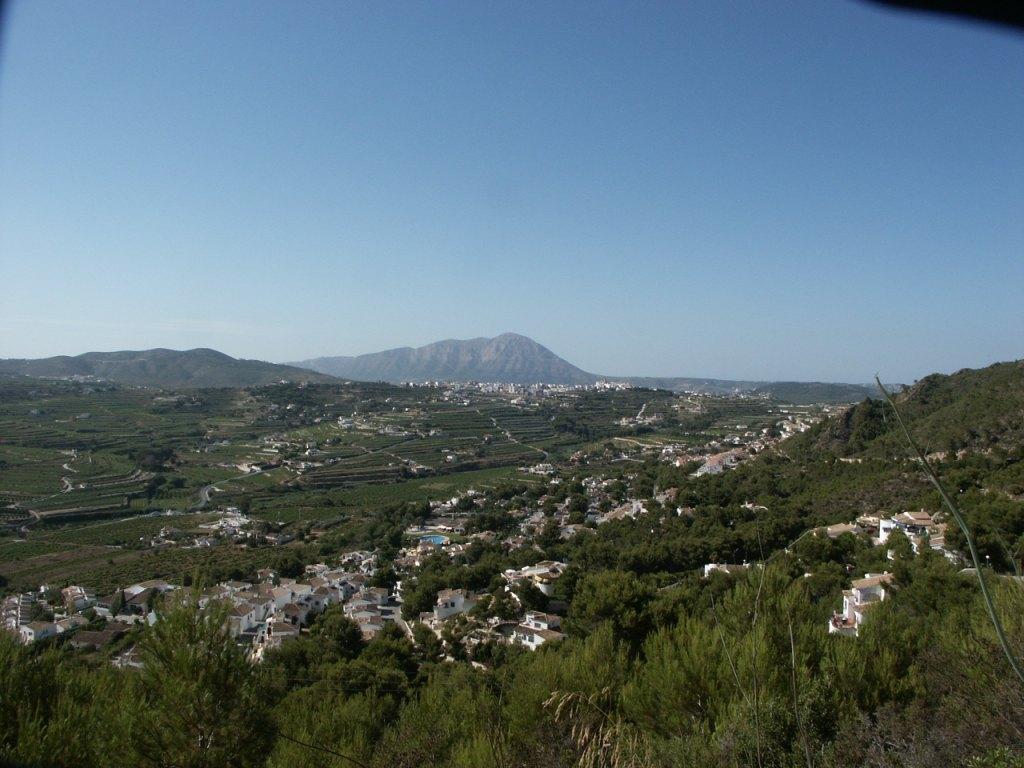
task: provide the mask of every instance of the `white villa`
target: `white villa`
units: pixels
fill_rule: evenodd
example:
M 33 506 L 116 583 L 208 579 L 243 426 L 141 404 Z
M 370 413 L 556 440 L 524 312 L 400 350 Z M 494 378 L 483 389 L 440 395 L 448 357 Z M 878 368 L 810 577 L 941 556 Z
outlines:
M 878 544 L 882 544 L 887 541 L 892 532 L 899 530 L 907 536 L 915 553 L 919 553 L 922 545 L 926 542 L 931 549 L 941 553 L 952 562 L 959 562 L 959 557 L 956 552 L 946 548 L 945 541 L 946 523 L 936 521 L 930 513 L 923 509 L 916 512 L 903 512 L 889 518 L 882 518 L 879 523 Z
M 843 608 L 841 612 L 834 614 L 829 623 L 829 633 L 856 637 L 870 607 L 884 600 L 887 594 L 887 589 L 893 578 L 892 574 L 887 572 L 880 574 L 866 573 L 864 578 L 853 581 L 850 589 L 843 592 Z
M 476 605 L 477 599 L 472 592 L 462 589 L 448 589 L 439 591 L 434 611 L 434 619 L 440 621 L 455 615 L 469 611 Z
M 513 636 L 514 641 L 531 650 L 535 650 L 546 642 L 556 641 L 564 638 L 564 634 L 560 632 L 560 616 L 534 611 L 528 611 L 522 623 L 515 628 Z

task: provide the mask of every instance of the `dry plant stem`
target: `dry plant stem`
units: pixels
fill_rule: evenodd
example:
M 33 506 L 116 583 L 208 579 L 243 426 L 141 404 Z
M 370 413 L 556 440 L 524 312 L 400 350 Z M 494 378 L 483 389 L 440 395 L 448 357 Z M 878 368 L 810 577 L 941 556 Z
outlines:
M 804 750 L 808 768 L 813 768 L 813 762 L 808 741 L 801 717 L 800 717 L 797 681 L 795 644 L 793 632 L 792 619 L 790 618 L 788 622 L 788 626 L 791 652 L 792 691 L 794 708 L 794 714 L 798 730 Z
M 759 700 L 758 677 L 759 673 L 758 662 L 758 644 L 756 635 L 761 596 L 764 584 L 765 572 L 763 549 L 761 545 L 759 526 L 757 530 L 759 548 L 762 564 L 760 571 L 758 587 L 755 599 L 751 627 L 753 684 L 752 688 L 754 721 L 755 729 L 758 768 L 762 768 L 763 764 L 762 749 L 762 738 L 759 714 Z
M 895 414 L 898 423 L 907 441 L 930 481 L 939 493 L 942 500 L 964 535 L 978 579 L 984 603 L 999 643 L 1011 667 L 1020 681 L 1024 685 L 1024 671 L 1009 644 L 989 591 L 979 559 L 973 537 L 959 509 L 948 494 L 908 430 L 892 397 L 882 384 L 878 376 L 875 376 L 876 384 Z
M 728 647 L 720 624 L 718 618 L 713 593 L 711 596 L 712 612 L 715 623 L 718 636 L 735 681 L 737 688 L 743 696 L 748 705 L 754 708 L 750 698 L 740 681 L 738 672 Z

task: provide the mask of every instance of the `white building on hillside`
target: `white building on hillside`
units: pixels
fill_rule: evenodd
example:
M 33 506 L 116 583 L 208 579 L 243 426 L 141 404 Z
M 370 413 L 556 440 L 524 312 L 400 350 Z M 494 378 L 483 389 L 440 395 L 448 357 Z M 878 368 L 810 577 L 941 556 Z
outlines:
M 514 629 L 513 640 L 531 650 L 535 650 L 546 642 L 558 641 L 564 638 L 564 634 L 560 632 L 560 616 L 534 611 L 529 611 L 526 615 L 522 623 Z
M 838 634 L 856 637 L 868 611 L 872 606 L 886 599 L 887 591 L 893 577 L 890 573 L 875 574 L 867 573 L 864 578 L 853 581 L 850 589 L 843 592 L 843 608 L 841 612 L 835 613 L 829 623 L 829 633 Z
M 434 611 L 434 618 L 439 621 L 470 610 L 476 605 L 477 601 L 473 594 L 464 589 L 451 590 L 447 589 L 439 591 Z

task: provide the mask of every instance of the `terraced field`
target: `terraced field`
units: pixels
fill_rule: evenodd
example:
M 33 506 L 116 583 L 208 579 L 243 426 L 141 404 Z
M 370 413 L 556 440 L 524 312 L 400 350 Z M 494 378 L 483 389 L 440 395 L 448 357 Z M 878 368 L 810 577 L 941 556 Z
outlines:
M 190 568 L 232 569 L 232 562 L 268 561 L 279 556 L 280 548 L 230 545 L 208 549 L 177 547 L 155 551 L 144 549 L 165 524 L 190 531 L 218 507 L 239 506 L 257 519 L 298 532 L 325 525 L 346 525 L 389 505 L 445 498 L 471 487 L 486 488 L 505 481 L 543 482 L 519 470 L 541 462 L 560 462 L 585 446 L 602 450 L 614 439 L 619 451 L 658 447 L 671 442 L 701 442 L 740 430 L 759 430 L 780 418 L 779 410 L 762 401 L 704 398 L 698 402 L 663 390 L 569 391 L 525 400 L 477 391 L 367 384 L 276 385 L 243 390 L 220 389 L 174 392 L 71 382 L 0 378 L 0 573 L 10 588 L 38 581 L 65 583 L 74 579 L 99 589 L 129 577 L 178 576 Z M 147 513 L 174 511 L 172 518 Z M 300 538 L 285 548 L 303 546 Z

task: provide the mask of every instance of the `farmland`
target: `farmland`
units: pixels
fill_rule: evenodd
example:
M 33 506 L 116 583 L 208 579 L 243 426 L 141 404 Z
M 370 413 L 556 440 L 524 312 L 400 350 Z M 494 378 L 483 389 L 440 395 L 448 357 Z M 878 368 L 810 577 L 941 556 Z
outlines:
M 471 488 L 484 489 L 505 482 L 539 482 L 524 470 L 540 463 L 564 463 L 580 451 L 598 451 L 611 464 L 670 446 L 696 445 L 731 433 L 769 428 L 784 410 L 766 399 L 679 395 L 662 390 L 566 388 L 517 396 L 480 387 L 404 386 L 368 383 L 276 385 L 237 389 L 161 390 L 108 384 L 9 377 L 0 379 L 0 573 L 9 588 L 75 580 L 102 589 L 120 579 L 176 575 L 207 569 L 219 572 L 280 557 L 279 548 L 236 543 L 204 550 L 189 544 L 218 509 L 237 506 L 270 530 L 286 533 L 284 549 L 302 549 L 305 536 L 325 526 L 352 525 L 391 505 L 447 498 Z

